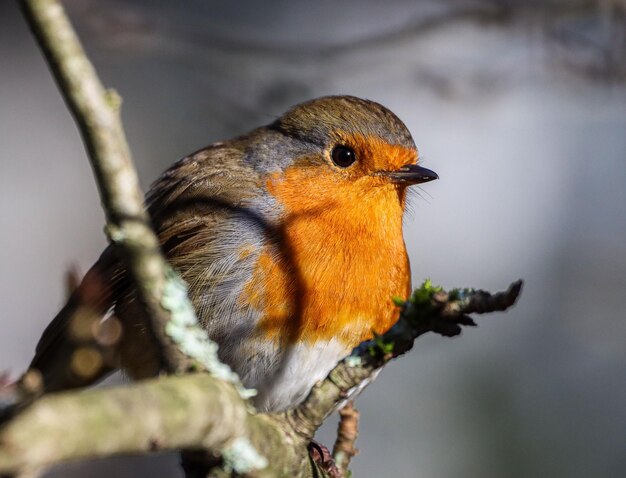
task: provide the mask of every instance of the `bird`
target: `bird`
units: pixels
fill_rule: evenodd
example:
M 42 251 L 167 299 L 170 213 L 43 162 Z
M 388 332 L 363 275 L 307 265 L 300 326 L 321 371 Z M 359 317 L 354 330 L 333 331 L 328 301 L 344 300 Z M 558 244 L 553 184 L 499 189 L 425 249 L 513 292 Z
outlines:
M 165 258 L 185 282 L 200 324 L 218 345 L 220 359 L 238 373 L 244 386 L 258 390 L 253 403 L 259 411 L 275 412 L 292 408 L 303 400 L 312 387 L 358 344 L 388 330 L 400 316 L 392 298 L 409 296 L 412 276 L 402 230 L 408 187 L 438 179 L 437 173 L 420 165 L 417 147 L 405 123 L 380 103 L 351 96 L 325 96 L 296 105 L 271 123 L 228 141 L 217 142 L 176 162 L 153 183 L 146 196 L 146 206 Z M 75 385 L 60 358 L 68 346 L 68 322 L 95 276 L 107 286 L 97 301 L 100 314 L 114 316 L 124 328 L 116 350 L 115 367 L 103 367 L 98 376 L 118 367 L 135 380 L 153 376 L 158 372 L 155 346 L 151 341 L 133 285 L 113 246 L 108 246 L 41 337 L 30 367 L 40 371 L 46 391 L 64 390 Z

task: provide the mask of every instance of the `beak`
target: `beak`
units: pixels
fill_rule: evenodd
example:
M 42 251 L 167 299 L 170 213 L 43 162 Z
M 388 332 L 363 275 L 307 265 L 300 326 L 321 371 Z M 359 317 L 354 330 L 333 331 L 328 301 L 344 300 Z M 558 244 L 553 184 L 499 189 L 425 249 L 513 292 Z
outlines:
M 388 172 L 386 174 L 394 183 L 411 185 L 425 183 L 434 180 L 439 179 L 439 176 L 433 171 L 415 164 L 407 164 L 397 170 Z

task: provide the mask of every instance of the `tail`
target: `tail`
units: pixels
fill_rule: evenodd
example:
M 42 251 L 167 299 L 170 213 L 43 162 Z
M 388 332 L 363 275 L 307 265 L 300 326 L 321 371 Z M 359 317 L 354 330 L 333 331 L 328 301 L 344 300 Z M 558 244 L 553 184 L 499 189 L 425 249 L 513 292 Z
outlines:
M 85 276 L 78 288 L 73 292 L 65 305 L 44 331 L 36 347 L 35 354 L 29 368 L 38 370 L 41 374 L 44 392 L 51 392 L 86 386 L 96 383 L 115 370 L 117 360 L 114 344 L 108 343 L 106 347 L 99 343 L 97 335 L 102 320 L 115 303 L 116 291 L 122 279 L 119 265 L 112 248 L 108 247 L 96 263 Z

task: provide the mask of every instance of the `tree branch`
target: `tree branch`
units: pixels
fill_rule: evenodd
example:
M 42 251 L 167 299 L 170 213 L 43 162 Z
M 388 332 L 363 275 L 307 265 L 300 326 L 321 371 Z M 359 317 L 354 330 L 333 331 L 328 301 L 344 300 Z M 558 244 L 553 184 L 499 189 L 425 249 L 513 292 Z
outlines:
M 43 397 L 7 424 L 0 433 L 0 474 L 47 466 L 63 461 L 191 448 L 205 448 L 223 455 L 238 443 L 250 443 L 254 448 L 263 450 L 263 456 L 235 457 L 229 467 L 240 473 L 246 472 L 246 467 L 267 459 L 271 464 L 259 476 L 295 476 L 308 468 L 305 455 L 296 456 L 296 450 L 305 447 L 300 443 L 294 443 L 280 427 L 281 422 L 262 415 L 254 415 L 240 398 L 235 387 L 204 373 L 146 381 L 129 387 L 51 394 Z
M 358 438 L 359 426 L 359 421 L 360 415 L 353 402 L 349 402 L 346 406 L 339 410 L 340 419 L 337 432 L 337 438 L 333 447 L 332 455 L 336 465 L 344 477 L 348 475 L 349 465 L 351 460 L 358 452 L 355 446 L 356 439 Z
M 21 0 L 22 10 L 42 50 L 59 88 L 79 128 L 90 158 L 107 218 L 107 234 L 123 257 L 136 284 L 139 297 L 146 309 L 149 329 L 159 346 L 161 369 L 166 372 L 176 372 L 188 369 L 190 362 L 166 334 L 165 326 L 171 318 L 172 313 L 162 306 L 163 295 L 168 279 L 168 266 L 160 252 L 158 239 L 151 228 L 148 216 L 144 209 L 143 197 L 119 117 L 120 100 L 116 93 L 103 87 L 85 53 L 62 7 L 57 0 Z

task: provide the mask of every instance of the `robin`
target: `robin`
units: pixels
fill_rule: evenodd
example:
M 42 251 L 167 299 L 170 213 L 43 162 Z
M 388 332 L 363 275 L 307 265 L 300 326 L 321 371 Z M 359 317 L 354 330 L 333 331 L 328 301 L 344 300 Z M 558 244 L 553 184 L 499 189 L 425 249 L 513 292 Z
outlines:
M 314 383 L 325 377 L 335 364 L 361 342 L 389 329 L 399 316 L 391 297 L 406 297 L 410 291 L 410 267 L 402 233 L 407 187 L 439 178 L 436 173 L 417 164 L 419 154 L 409 131 L 398 117 L 378 103 L 350 96 L 328 96 L 297 105 L 272 123 L 229 141 L 216 143 L 178 161 L 153 184 L 145 201 L 166 258 L 188 284 L 190 298 L 202 326 L 219 346 L 219 357 L 239 374 L 244 385 L 259 390 L 254 404 L 262 411 L 281 411 L 302 401 Z M 101 298 L 101 313 L 111 310 L 124 327 L 117 358 L 119 367 L 135 379 L 156 374 L 155 348 L 148 337 L 132 285 L 114 251 L 108 247 L 86 277 L 96 274 L 106 282 L 108 293 Z M 46 390 L 59 390 L 73 385 L 54 363 L 64 343 L 68 318 L 79 302 L 75 293 L 41 337 L 31 367 L 41 370 Z

